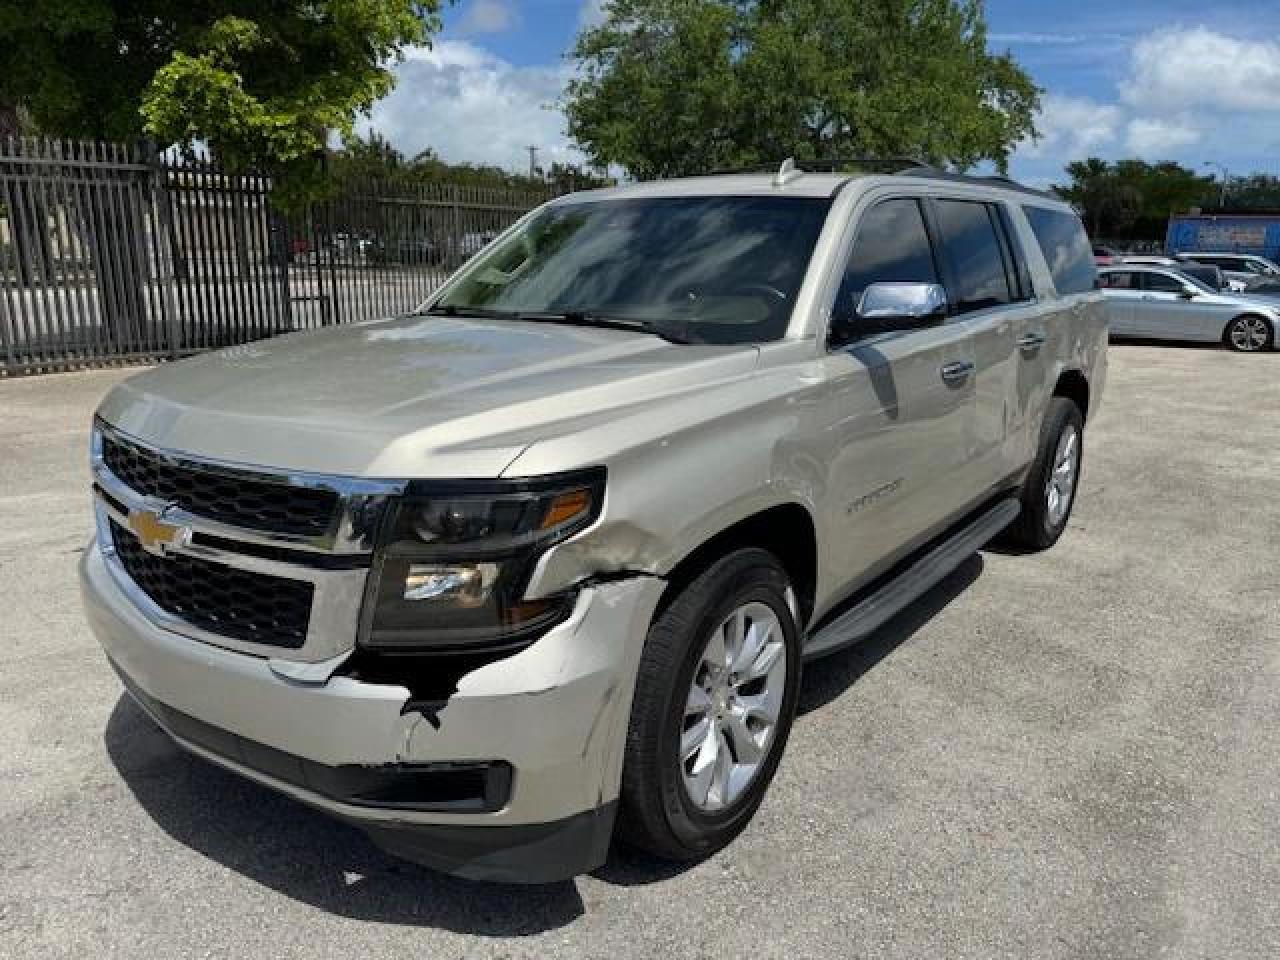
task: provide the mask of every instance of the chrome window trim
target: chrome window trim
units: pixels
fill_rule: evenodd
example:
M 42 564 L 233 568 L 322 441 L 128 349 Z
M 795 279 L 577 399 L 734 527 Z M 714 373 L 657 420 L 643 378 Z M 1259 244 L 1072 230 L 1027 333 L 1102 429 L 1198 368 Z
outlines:
M 294 563 L 196 542 L 183 542 L 166 547 L 166 551 L 266 575 L 310 582 L 314 588 L 307 635 L 303 645 L 295 649 L 250 642 L 205 630 L 161 608 L 130 578 L 115 550 L 111 521 L 129 533 L 128 511 L 147 510 L 193 532 L 251 546 L 274 547 L 355 561 L 371 556 L 373 530 L 357 532 L 356 512 L 380 514 L 386 499 L 405 490 L 406 481 L 385 481 L 289 472 L 276 473 L 157 448 L 96 420 L 91 436 L 91 471 L 95 482 L 94 501 L 96 541 L 111 576 L 128 600 L 155 626 L 203 643 L 266 659 L 318 662 L 332 659 L 354 649 L 369 565 L 333 569 L 303 562 Z M 339 496 L 335 519 L 325 537 L 311 538 L 257 531 L 208 520 L 128 488 L 106 466 L 103 457 L 103 436 L 116 436 L 178 466 L 187 465 L 275 483 L 333 490 Z

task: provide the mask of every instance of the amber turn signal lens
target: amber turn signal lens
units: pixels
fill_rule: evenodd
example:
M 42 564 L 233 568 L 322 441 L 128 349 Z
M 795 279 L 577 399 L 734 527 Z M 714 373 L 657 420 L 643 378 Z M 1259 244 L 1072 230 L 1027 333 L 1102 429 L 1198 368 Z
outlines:
M 587 489 L 579 489 L 557 495 L 551 502 L 541 525 L 540 529 L 547 530 L 558 526 L 579 516 L 591 508 L 591 491 Z

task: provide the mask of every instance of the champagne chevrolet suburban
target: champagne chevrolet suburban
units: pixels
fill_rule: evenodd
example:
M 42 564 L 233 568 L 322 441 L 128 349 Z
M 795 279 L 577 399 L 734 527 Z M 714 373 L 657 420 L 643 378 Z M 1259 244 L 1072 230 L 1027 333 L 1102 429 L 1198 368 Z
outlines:
M 787 162 L 778 172 L 643 183 L 561 197 L 530 213 L 488 245 L 413 314 L 241 345 L 150 370 L 112 389 L 95 416 L 91 454 L 97 535 L 80 568 L 86 616 L 129 694 L 183 748 L 358 826 L 392 853 L 471 878 L 537 882 L 565 878 L 601 865 L 614 835 L 665 858 L 700 858 L 730 843 L 758 809 L 783 754 L 804 669 L 822 671 L 820 658 L 864 638 L 997 535 L 1031 551 L 1052 546 L 1067 526 L 1081 466 L 1083 431 L 1103 391 L 1107 326 L 1090 246 L 1076 214 L 1059 200 L 1000 178 L 966 177 L 919 166 L 879 174 L 806 174 Z

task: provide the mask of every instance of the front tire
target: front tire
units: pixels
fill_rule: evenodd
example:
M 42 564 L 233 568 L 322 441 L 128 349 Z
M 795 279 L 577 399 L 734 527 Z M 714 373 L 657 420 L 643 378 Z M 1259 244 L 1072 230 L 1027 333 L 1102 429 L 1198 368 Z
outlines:
M 795 713 L 801 672 L 800 636 L 790 602 L 787 576 L 772 553 L 749 547 L 724 556 L 687 584 L 653 621 L 641 658 L 626 745 L 618 826 L 622 840 L 668 860 L 690 860 L 708 856 L 731 842 L 745 827 L 761 803 L 781 757 Z
M 1033 551 L 1048 549 L 1056 543 L 1066 528 L 1074 503 L 1082 461 L 1083 443 L 1083 416 L 1074 402 L 1064 397 L 1052 397 L 1042 429 L 1036 458 L 1024 482 L 1021 494 L 1021 514 L 1005 533 L 1005 539 L 1016 547 Z
M 1238 352 L 1255 352 L 1263 350 L 1273 343 L 1274 332 L 1270 323 L 1265 317 L 1252 314 L 1246 314 L 1232 319 L 1224 330 L 1224 342 L 1229 348 Z

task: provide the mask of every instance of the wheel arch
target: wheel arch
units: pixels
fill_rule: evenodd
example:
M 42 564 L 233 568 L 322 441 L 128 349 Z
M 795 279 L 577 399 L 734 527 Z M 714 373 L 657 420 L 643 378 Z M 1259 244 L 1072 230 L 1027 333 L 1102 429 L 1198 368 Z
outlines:
M 798 625 L 803 630 L 814 610 L 817 580 L 817 529 L 808 507 L 798 502 L 785 502 L 755 512 L 723 528 L 697 545 L 678 560 L 666 575 L 667 586 L 657 607 L 660 612 L 701 572 L 718 559 L 737 549 L 755 547 L 767 550 L 775 556 L 788 575 L 798 606 Z
M 1071 368 L 1061 372 L 1056 382 L 1052 395 L 1072 400 L 1080 411 L 1083 419 L 1087 422 L 1089 413 L 1090 393 L 1090 387 L 1088 379 L 1082 371 L 1076 368 Z

